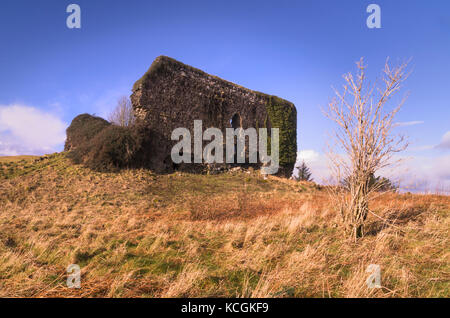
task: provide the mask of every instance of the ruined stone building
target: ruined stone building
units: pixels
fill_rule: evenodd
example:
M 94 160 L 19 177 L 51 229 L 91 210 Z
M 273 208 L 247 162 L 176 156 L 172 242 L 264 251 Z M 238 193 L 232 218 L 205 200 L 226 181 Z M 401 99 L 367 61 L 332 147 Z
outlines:
M 297 150 L 296 135 L 297 112 L 294 104 L 278 97 L 254 91 L 219 78 L 165 56 L 160 56 L 154 60 L 149 70 L 134 84 L 131 99 L 135 113 L 139 121 L 148 126 L 154 135 L 153 153 L 153 165 L 161 170 L 174 169 L 170 155 L 172 147 L 178 141 L 171 141 L 171 135 L 174 128 L 183 127 L 193 130 L 194 120 L 199 119 L 203 121 L 203 129 L 214 127 L 221 129 L 225 136 L 225 128 L 229 127 L 256 128 L 280 128 L 279 149 L 280 167 L 279 174 L 290 176 L 295 163 Z

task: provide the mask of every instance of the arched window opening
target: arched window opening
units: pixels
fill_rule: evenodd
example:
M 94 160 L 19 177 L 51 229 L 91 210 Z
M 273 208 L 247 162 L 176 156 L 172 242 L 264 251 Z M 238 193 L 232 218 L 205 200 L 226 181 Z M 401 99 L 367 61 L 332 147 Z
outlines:
M 240 124 L 241 119 L 239 114 L 235 113 L 237 114 L 234 114 L 230 121 L 230 124 L 233 129 L 237 129 L 237 128 L 241 127 L 241 122 Z

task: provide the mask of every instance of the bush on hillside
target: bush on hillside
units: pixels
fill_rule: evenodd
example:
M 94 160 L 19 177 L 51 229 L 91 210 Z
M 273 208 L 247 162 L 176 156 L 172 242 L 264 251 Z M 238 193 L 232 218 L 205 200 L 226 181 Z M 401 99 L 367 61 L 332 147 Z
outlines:
M 84 114 L 76 117 L 72 123 L 68 130 L 67 137 L 71 136 L 70 146 L 68 156 L 75 164 L 84 164 L 85 166 L 97 171 L 116 171 L 123 168 L 131 168 L 150 167 L 151 150 L 150 133 L 146 126 L 136 125 L 129 127 L 123 127 L 111 124 L 103 119 L 89 115 Z M 75 143 L 71 141 L 75 139 Z
M 84 158 L 83 162 L 86 166 L 94 170 L 103 171 L 113 171 L 118 169 L 132 166 L 133 160 L 140 148 L 140 146 L 133 135 L 132 131 L 125 127 L 111 125 L 103 130 L 90 141 L 87 147 L 83 147 L 80 150 L 84 153 L 78 153 Z
M 379 176 L 376 176 L 372 173 L 370 176 L 368 185 L 369 189 L 372 189 L 377 192 L 388 192 L 390 191 L 395 192 L 398 190 L 398 186 L 394 182 L 387 178 Z M 348 177 L 343 180 L 342 179 L 341 185 L 349 192 L 350 188 L 351 177 Z
M 64 150 L 69 151 L 77 148 L 86 144 L 100 132 L 107 127 L 111 125 L 109 122 L 100 117 L 94 116 L 87 114 L 81 114 L 74 118 L 71 124 L 66 131 L 67 138 L 65 144 Z

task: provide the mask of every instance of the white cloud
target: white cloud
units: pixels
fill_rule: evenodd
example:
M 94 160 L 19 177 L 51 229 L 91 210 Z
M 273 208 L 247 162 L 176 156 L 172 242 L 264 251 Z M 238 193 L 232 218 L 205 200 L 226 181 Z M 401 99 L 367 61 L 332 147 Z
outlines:
M 33 154 L 40 155 L 57 151 L 61 149 L 65 139 L 65 130 L 68 125 L 55 115 L 47 112 L 42 111 L 36 108 L 24 105 L 15 104 L 13 105 L 0 105 L 0 155 L 12 155 Z
M 422 145 L 424 146 L 409 147 L 408 150 L 411 151 L 423 151 L 430 150 L 436 147 L 435 145 Z
M 429 156 L 399 157 L 404 160 L 396 169 L 387 170 L 382 172 L 384 176 L 394 179 L 400 182 L 401 187 L 405 190 L 420 192 L 444 192 L 450 195 L 450 155 L 427 155 Z
M 394 125 L 398 127 L 411 126 L 421 124 L 425 123 L 423 122 L 425 121 L 411 121 L 407 122 L 399 122 Z
M 320 155 L 319 153 L 313 150 L 303 150 L 297 153 L 297 161 L 304 161 L 307 163 L 309 163 L 317 161 L 319 159 Z
M 321 183 L 325 181 L 325 180 L 329 178 L 330 174 L 329 168 L 327 164 L 327 159 L 325 155 L 318 152 L 314 150 L 302 150 L 297 153 L 297 164 L 303 161 L 309 168 L 312 174 L 314 181 Z M 298 173 L 295 170 L 294 173 Z
M 391 168 L 380 171 L 376 174 L 386 177 L 399 184 L 403 191 L 420 192 L 438 192 L 450 194 L 450 155 L 441 155 L 431 154 L 427 156 L 420 156 L 408 157 L 405 155 L 394 158 L 394 160 L 401 160 L 401 163 Z M 325 154 L 312 150 L 302 150 L 297 153 L 297 163 L 305 162 L 312 172 L 312 176 L 317 183 L 329 183 L 326 181 L 330 180 L 331 174 L 328 163 L 328 159 Z
M 443 136 L 439 145 L 435 146 L 438 148 L 446 149 L 450 149 L 450 131 L 447 131 Z

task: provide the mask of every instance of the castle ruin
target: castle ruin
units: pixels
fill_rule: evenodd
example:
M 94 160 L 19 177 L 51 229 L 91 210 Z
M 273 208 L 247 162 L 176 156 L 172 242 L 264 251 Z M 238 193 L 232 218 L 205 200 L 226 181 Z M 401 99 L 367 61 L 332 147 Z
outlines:
M 296 139 L 297 113 L 294 104 L 278 97 L 254 91 L 208 74 L 200 70 L 165 56 L 160 56 L 154 60 L 149 70 L 134 84 L 131 99 L 137 120 L 147 126 L 152 133 L 152 165 L 158 171 L 169 171 L 180 167 L 175 167 L 171 159 L 171 150 L 176 141 L 171 140 L 172 131 L 177 128 L 184 127 L 193 131 L 194 120 L 202 120 L 204 129 L 211 127 L 219 128 L 225 133 L 225 128 L 279 128 L 279 175 L 290 176 L 296 160 L 297 146 Z

